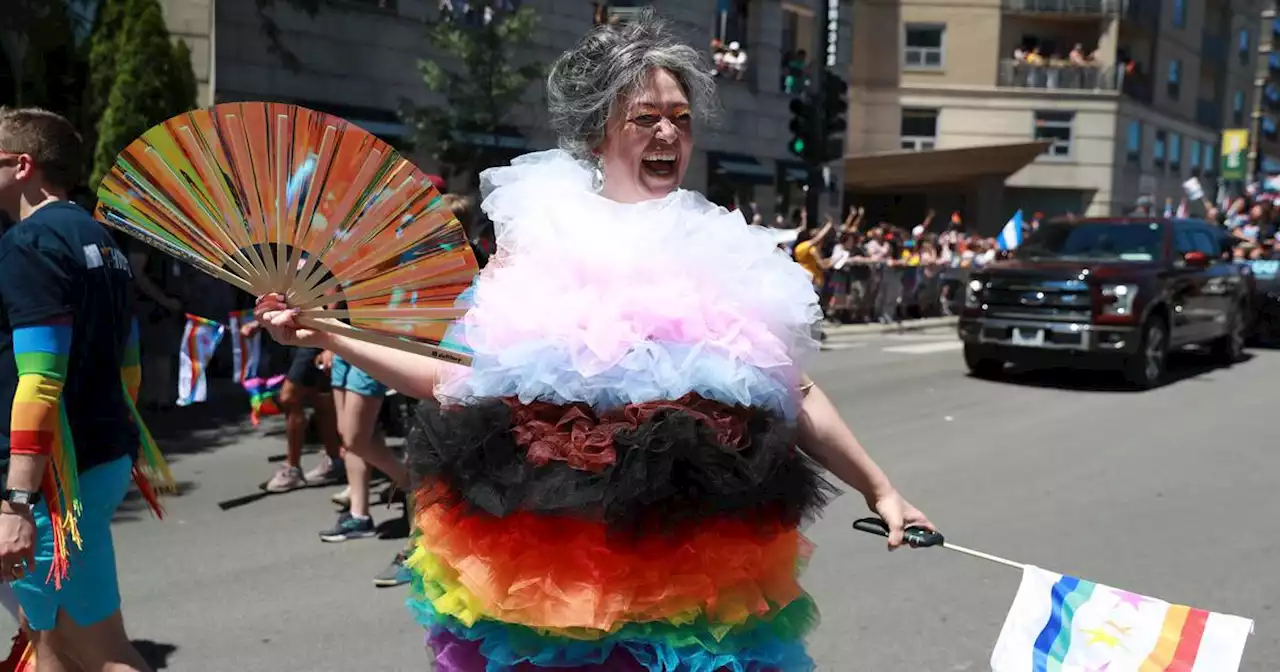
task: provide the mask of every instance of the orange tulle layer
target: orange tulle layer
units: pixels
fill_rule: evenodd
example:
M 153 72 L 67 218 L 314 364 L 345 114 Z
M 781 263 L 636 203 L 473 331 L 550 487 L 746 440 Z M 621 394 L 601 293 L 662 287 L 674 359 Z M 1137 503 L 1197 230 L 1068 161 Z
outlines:
M 765 615 L 803 596 L 796 576 L 812 548 L 799 532 L 782 524 L 726 518 L 700 522 L 677 531 L 622 539 L 608 533 L 605 524 L 584 520 L 519 513 L 503 518 L 471 513 L 442 503 L 424 504 L 418 509 L 419 547 L 452 570 L 488 618 L 539 628 L 587 628 L 609 632 L 627 622 L 690 621 L 700 616 L 716 624 L 735 625 Z

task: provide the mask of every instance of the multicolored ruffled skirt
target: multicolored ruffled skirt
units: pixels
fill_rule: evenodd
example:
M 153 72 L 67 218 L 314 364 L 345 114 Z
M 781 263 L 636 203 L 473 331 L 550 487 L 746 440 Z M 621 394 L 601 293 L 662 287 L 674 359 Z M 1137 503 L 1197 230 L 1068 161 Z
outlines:
M 427 632 L 441 672 L 492 672 L 543 668 L 651 672 L 788 672 L 814 669 L 802 642 L 817 620 L 817 609 L 796 580 L 812 548 L 797 530 L 801 520 L 818 510 L 833 492 L 814 465 L 795 448 L 794 421 L 762 409 L 732 406 L 688 394 L 679 400 L 631 404 L 600 413 L 587 404 L 523 403 L 516 398 L 488 399 L 446 407 L 425 403 L 409 442 L 411 468 L 420 484 L 416 496 L 417 549 L 408 562 L 415 576 L 409 605 Z

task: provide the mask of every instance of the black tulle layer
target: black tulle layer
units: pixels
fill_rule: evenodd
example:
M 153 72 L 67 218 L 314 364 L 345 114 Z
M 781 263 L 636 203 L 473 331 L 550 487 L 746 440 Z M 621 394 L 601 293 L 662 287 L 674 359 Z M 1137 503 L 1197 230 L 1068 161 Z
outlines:
M 794 524 L 817 513 L 836 492 L 813 462 L 795 448 L 795 426 L 765 412 L 752 409 L 736 409 L 741 431 L 730 432 L 713 424 L 705 414 L 667 404 L 657 411 L 650 409 L 631 425 L 613 422 L 611 460 L 590 470 L 575 467 L 563 460 L 534 460 L 516 437 L 522 427 L 512 428 L 520 406 L 498 398 L 473 405 L 442 407 L 432 402 L 423 402 L 407 442 L 410 467 L 417 482 L 439 484 L 453 499 L 498 517 L 518 511 L 597 518 L 619 529 L 662 526 L 727 515 L 761 516 Z

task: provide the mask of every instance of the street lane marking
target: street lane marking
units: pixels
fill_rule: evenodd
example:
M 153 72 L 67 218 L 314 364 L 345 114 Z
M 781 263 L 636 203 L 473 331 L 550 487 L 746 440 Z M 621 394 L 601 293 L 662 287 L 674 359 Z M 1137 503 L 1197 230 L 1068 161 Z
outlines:
M 869 344 L 866 341 L 856 342 L 834 340 L 830 338 L 821 344 L 821 351 L 847 350 L 865 347 Z
M 887 353 L 904 354 L 931 354 L 959 350 L 963 348 L 963 342 L 957 340 L 950 341 L 909 345 L 884 348 L 883 351 Z

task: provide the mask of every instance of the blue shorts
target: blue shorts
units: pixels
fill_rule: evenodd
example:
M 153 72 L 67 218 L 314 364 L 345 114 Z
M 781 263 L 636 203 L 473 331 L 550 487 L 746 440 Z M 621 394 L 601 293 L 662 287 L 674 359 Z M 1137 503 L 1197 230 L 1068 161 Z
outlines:
M 69 554 L 69 571 L 59 591 L 49 576 L 54 554 L 54 537 L 47 505 L 43 500 L 32 509 L 36 525 L 36 568 L 11 584 L 31 628 L 37 631 L 53 630 L 60 608 L 81 627 L 87 627 L 104 620 L 119 610 L 121 606 L 111 528 L 112 518 L 131 486 L 133 462 L 128 456 L 95 467 L 78 475 L 83 510 L 77 520 L 82 542 L 80 549 L 68 538 Z
M 380 383 L 361 370 L 352 366 L 340 357 L 334 356 L 332 361 L 331 378 L 332 388 L 336 390 L 345 390 L 366 397 L 380 397 L 385 396 L 388 390 L 387 386 Z

